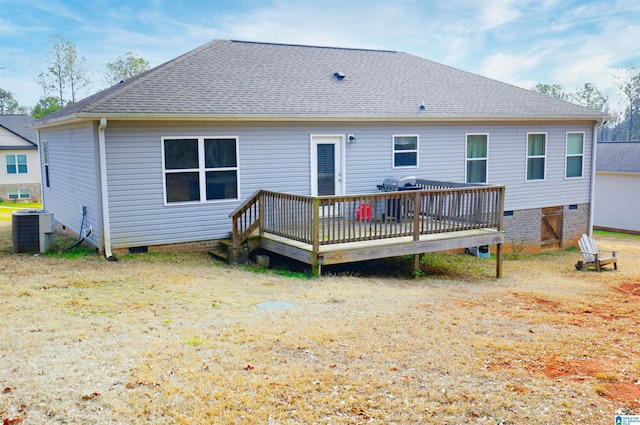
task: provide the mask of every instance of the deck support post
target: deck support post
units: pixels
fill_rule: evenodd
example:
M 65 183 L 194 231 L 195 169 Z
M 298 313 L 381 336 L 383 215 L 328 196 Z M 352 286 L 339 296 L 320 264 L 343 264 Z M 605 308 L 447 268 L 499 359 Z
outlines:
M 312 255 L 313 255 L 312 262 L 312 276 L 316 277 L 320 276 L 321 269 L 321 265 L 319 261 L 320 232 L 320 200 L 318 197 L 314 197 L 313 200 L 312 223 L 313 228 L 312 243 L 313 248 Z
M 414 254 L 413 263 L 413 269 L 414 275 L 417 279 L 418 273 L 416 273 L 420 268 L 420 254 L 418 253 L 419 254 Z
M 502 278 L 503 274 L 503 252 L 502 245 L 500 242 L 498 245 L 497 243 L 496 256 L 497 260 L 496 269 L 496 278 Z

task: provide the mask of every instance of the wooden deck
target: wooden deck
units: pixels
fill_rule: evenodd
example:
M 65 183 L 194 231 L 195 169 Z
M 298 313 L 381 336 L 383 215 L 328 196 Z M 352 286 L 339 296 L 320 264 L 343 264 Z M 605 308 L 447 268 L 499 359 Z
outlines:
M 320 274 L 320 266 L 403 255 L 414 255 L 414 267 L 418 268 L 419 253 L 495 244 L 498 256 L 496 275 L 502 276 L 502 245 L 504 238 L 502 223 L 504 196 L 504 186 L 476 186 L 464 184 L 418 180 L 421 190 L 403 191 L 343 196 L 313 197 L 266 191 L 259 191 L 233 213 L 233 246 L 238 247 L 252 235 L 257 235 L 259 247 L 310 264 L 314 275 Z

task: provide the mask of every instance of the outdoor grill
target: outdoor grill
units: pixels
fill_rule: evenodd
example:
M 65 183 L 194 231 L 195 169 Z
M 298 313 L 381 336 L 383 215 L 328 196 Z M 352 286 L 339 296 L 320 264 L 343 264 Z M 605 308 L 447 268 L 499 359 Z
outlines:
M 408 177 L 389 177 L 384 179 L 383 183 L 376 186 L 380 191 L 387 192 L 399 191 L 414 190 L 419 190 L 421 187 L 416 185 L 416 177 L 410 176 Z
M 385 221 L 391 218 L 392 219 L 399 223 L 410 214 L 412 214 L 412 210 L 411 201 L 407 199 L 390 199 L 386 201 L 382 215 L 382 219 Z M 386 178 L 381 185 L 377 185 L 378 189 L 383 192 L 394 192 L 414 190 L 421 190 L 420 186 L 416 185 L 416 177 L 411 176 L 409 177 L 390 177 Z

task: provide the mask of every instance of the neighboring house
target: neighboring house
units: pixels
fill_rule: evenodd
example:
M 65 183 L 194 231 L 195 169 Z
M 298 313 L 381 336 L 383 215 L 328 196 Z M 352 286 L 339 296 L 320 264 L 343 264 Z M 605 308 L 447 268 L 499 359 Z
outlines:
M 544 246 L 572 246 L 582 234 L 589 232 L 594 134 L 606 114 L 400 52 L 215 40 L 154 69 L 46 116 L 35 123 L 42 144 L 44 179 L 44 204 L 60 225 L 75 233 L 92 231 L 87 240 L 101 250 L 175 249 L 187 247 L 202 248 L 228 236 L 232 226 L 228 215 L 259 189 L 306 195 L 374 193 L 387 176 L 416 176 L 424 179 L 506 185 L 504 223 L 506 244 L 515 249 L 539 250 Z
M 602 142 L 597 144 L 597 151 L 595 191 L 594 226 L 599 229 L 620 231 L 640 234 L 640 173 L 640 142 Z
M 20 201 L 39 202 L 41 198 L 41 184 L 40 163 L 38 155 L 37 132 L 25 126 L 33 122 L 33 118 L 27 115 L 0 115 L 0 199 L 12 201 Z

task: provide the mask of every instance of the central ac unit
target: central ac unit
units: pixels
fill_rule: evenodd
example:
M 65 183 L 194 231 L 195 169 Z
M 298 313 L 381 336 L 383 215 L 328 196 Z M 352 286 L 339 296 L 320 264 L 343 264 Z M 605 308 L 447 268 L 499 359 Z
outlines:
M 44 253 L 50 248 L 53 230 L 53 213 L 46 212 L 45 210 L 19 210 L 12 213 L 13 249 L 14 253 Z

